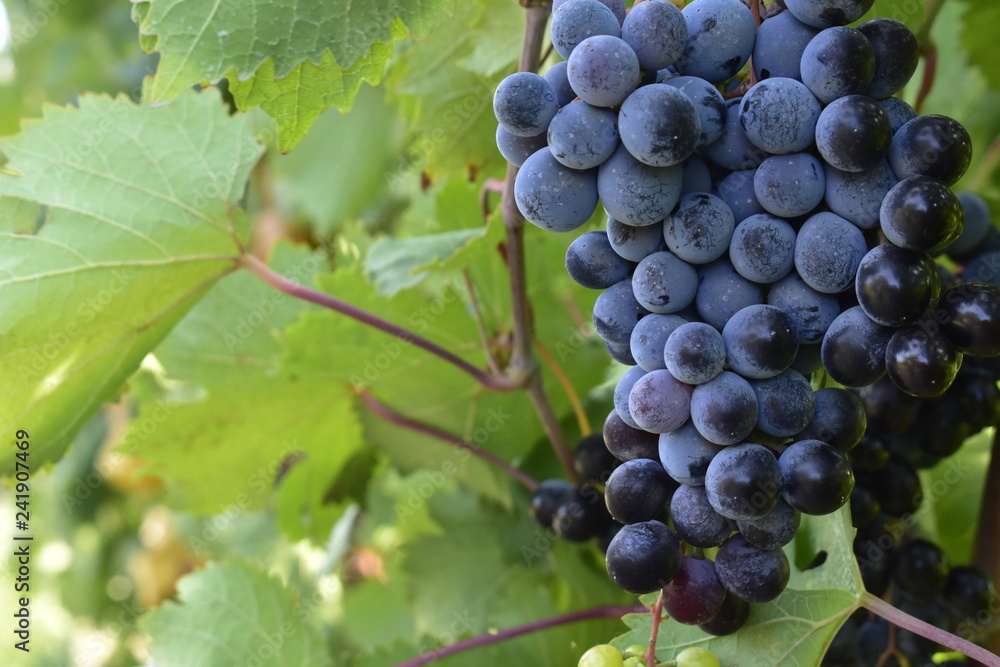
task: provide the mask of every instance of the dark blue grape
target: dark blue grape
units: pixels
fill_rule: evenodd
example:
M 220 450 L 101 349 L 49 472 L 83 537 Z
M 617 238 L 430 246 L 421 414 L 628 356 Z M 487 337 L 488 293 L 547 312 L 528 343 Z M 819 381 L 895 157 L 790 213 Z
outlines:
M 866 431 L 867 421 L 865 407 L 855 394 L 845 389 L 829 387 L 814 392 L 814 414 L 807 427 L 795 436 L 797 440 L 815 439 L 825 442 L 842 452 L 850 452 L 859 442 Z
M 845 386 L 858 387 L 871 384 L 886 374 L 885 365 L 885 349 L 894 330 L 879 325 L 871 321 L 858 305 L 843 312 L 834 320 L 823 339 L 822 348 L 823 365 L 832 379 Z
M 558 508 L 573 496 L 577 487 L 565 480 L 554 479 L 543 481 L 533 493 L 530 504 L 530 513 L 533 519 L 542 527 L 551 528 L 553 519 Z
M 897 551 L 893 571 L 893 578 L 896 584 L 906 592 L 921 599 L 932 599 L 938 597 L 945 591 L 949 569 L 947 557 L 938 546 L 925 539 L 916 539 L 905 544 Z
M 786 221 L 767 214 L 758 214 L 747 218 L 738 224 L 730 241 L 729 254 L 730 260 L 735 270 L 746 279 L 758 283 L 773 283 L 787 275 L 793 266 L 796 243 L 796 235 L 794 229 Z
M 768 157 L 758 168 L 754 176 L 754 193 L 761 205 L 767 212 L 780 217 L 790 218 L 804 215 L 812 211 L 823 201 L 826 187 L 826 178 L 823 164 L 815 157 L 807 153 L 798 153 L 789 155 Z
M 565 61 L 561 61 L 551 66 L 545 73 L 543 77 L 551 86 L 556 95 L 557 102 L 559 107 L 564 107 L 577 97 L 569 83 L 567 75 L 567 69 L 568 63 Z
M 727 258 L 722 258 L 700 268 L 698 278 L 699 282 L 695 300 L 696 310 L 704 321 L 717 329 L 721 330 L 733 315 L 745 307 L 763 303 L 763 293 L 760 286 L 749 281 L 737 273 Z
M 646 316 L 638 322 L 631 335 L 630 345 L 632 354 L 639 366 L 647 371 L 660 370 L 666 368 L 664 357 L 664 350 L 667 340 L 673 331 L 688 322 L 684 318 L 673 314 L 659 314 L 655 313 Z
M 808 380 L 796 371 L 790 369 L 772 378 L 761 380 L 754 380 L 750 382 L 756 396 L 758 405 L 757 429 L 768 435 L 783 437 L 790 437 L 802 431 L 810 422 L 814 414 L 815 404 L 812 388 Z
M 605 341 L 605 346 L 609 355 L 614 361 L 627 366 L 636 366 L 636 361 L 631 353 L 630 345 L 627 344 L 613 343 Z
M 621 377 L 616 385 L 613 396 L 613 400 L 616 412 L 625 424 L 636 429 L 640 428 L 638 424 L 632 416 L 629 407 L 629 398 L 631 390 L 637 381 L 647 373 L 641 368 L 637 366 L 630 369 Z
M 877 166 L 884 158 L 892 139 L 891 124 L 887 113 L 877 102 L 863 95 L 848 95 L 834 100 L 823 110 L 815 127 L 815 138 L 818 151 L 826 162 L 837 169 L 854 173 L 864 172 Z
M 633 386 L 629 394 L 629 410 L 638 427 L 654 433 L 667 433 L 677 430 L 689 419 L 690 413 L 691 388 L 679 382 L 667 370 L 655 370 L 640 377 Z
M 898 178 L 903 179 L 914 175 L 931 176 L 951 186 L 965 173 L 971 161 L 972 149 L 971 139 L 967 131 L 958 121 L 943 115 L 924 115 L 907 122 L 894 135 L 888 153 L 889 162 Z
M 607 450 L 619 460 L 624 462 L 635 459 L 644 459 L 659 460 L 659 435 L 650 433 L 630 426 L 623 420 L 616 409 L 612 409 L 605 421 L 603 428 L 603 439 Z
M 840 26 L 823 29 L 805 48 L 800 64 L 803 84 L 825 105 L 838 98 L 848 95 L 864 95 L 867 91 L 875 73 L 875 53 L 871 44 L 863 34 L 852 28 Z
M 964 227 L 963 232 L 947 249 L 948 254 L 953 257 L 959 257 L 974 250 L 985 238 L 992 225 L 989 207 L 983 198 L 977 194 L 970 192 L 961 192 L 956 194 L 963 208 Z
M 547 145 L 545 133 L 527 137 L 523 137 L 512 134 L 501 125 L 497 125 L 496 140 L 499 151 L 507 161 L 516 166 L 521 167 L 530 156 Z
M 638 227 L 653 225 L 662 222 L 674 207 L 679 199 L 683 171 L 678 166 L 654 167 L 638 161 L 628 151 L 624 145 L 620 145 L 613 155 L 599 167 L 597 182 L 597 191 L 608 214 L 620 222 Z
M 493 103 L 494 112 L 498 121 L 506 130 L 515 135 L 528 137 L 544 133 L 558 108 L 555 92 L 546 80 L 537 74 L 525 72 L 520 72 L 510 75 L 501 81 L 495 93 Z
M 888 18 L 875 18 L 864 23 L 857 28 L 869 41 L 874 49 L 876 64 L 872 82 L 867 92 L 868 96 L 877 99 L 887 98 L 899 91 L 907 84 L 915 71 L 919 60 L 919 46 L 915 35 L 901 22 Z
M 712 180 L 710 172 L 704 160 L 696 154 L 692 154 L 688 159 L 683 162 L 681 166 L 682 172 L 682 181 L 681 196 L 701 192 L 709 192 L 712 188 Z
M 978 255 L 966 263 L 963 275 L 966 282 L 987 283 L 1000 287 L 1000 251 L 989 251 Z
M 800 513 L 789 505 L 783 500 L 779 500 L 775 507 L 765 516 L 757 519 L 737 521 L 737 527 L 741 535 L 753 546 L 759 549 L 766 550 L 779 549 L 790 542 L 794 537 L 800 525 Z
M 558 232 L 572 231 L 580 227 L 590 218 L 597 206 L 598 192 L 596 171 L 578 171 L 565 167 L 554 158 L 548 148 L 542 148 L 524 162 L 515 179 L 514 196 L 518 208 L 525 219 L 543 229 Z
M 649 521 L 623 527 L 612 540 L 606 555 L 607 569 L 613 581 L 624 590 L 640 594 L 652 592 L 661 589 L 673 578 L 680 566 L 682 555 L 681 545 L 676 535 L 665 525 L 657 521 Z
M 659 459 L 666 472 L 678 483 L 691 486 L 699 486 L 704 484 L 706 472 L 709 464 L 716 454 L 721 450 L 721 446 L 711 443 L 700 435 L 692 423 L 688 422 L 679 429 L 659 436 Z
M 837 298 L 832 295 L 819 293 L 811 288 L 796 274 L 792 273 L 771 286 L 767 298 L 768 304 L 779 308 L 788 314 L 793 320 L 799 342 L 807 345 L 820 343 L 830 325 L 840 312 L 840 308 Z
M 600 0 L 600 2 L 610 9 L 618 21 L 621 26 L 626 18 L 626 11 L 625 0 Z M 552 11 L 554 12 L 569 0 L 553 0 L 552 5 Z
M 767 156 L 766 152 L 752 143 L 744 130 L 740 120 L 740 108 L 741 98 L 727 100 L 725 125 L 719 139 L 703 147 L 703 155 L 712 162 L 722 168 L 733 171 L 753 169 L 760 165 Z
M 682 9 L 688 28 L 688 42 L 683 54 L 675 64 L 681 75 L 697 76 L 715 84 L 723 82 L 737 73 L 748 60 L 754 47 L 756 24 L 748 7 L 737 0 L 695 0 Z
M 718 513 L 736 521 L 763 518 L 774 508 L 781 494 L 782 486 L 781 471 L 773 453 L 761 445 L 746 443 L 725 448 L 714 457 L 706 474 L 705 487 L 709 501 Z
M 672 517 L 678 536 L 685 542 L 696 548 L 712 548 L 720 546 L 730 535 L 735 530 L 735 526 L 731 520 L 716 512 L 709 502 L 704 486 L 689 486 L 683 485 L 675 491 L 670 504 Z
M 786 0 L 786 5 L 789 11 L 802 22 L 815 27 L 822 28 L 847 25 L 862 17 L 874 5 L 874 0 Z
M 596 106 L 609 107 L 618 105 L 635 89 L 639 82 L 640 69 L 635 53 L 626 43 L 617 37 L 606 35 L 599 35 L 586 39 L 577 46 L 569 56 L 567 75 L 572 88 L 582 100 Z
M 824 515 L 834 512 L 847 502 L 854 486 L 854 478 L 846 454 L 819 440 L 801 440 L 788 447 L 777 460 L 781 471 L 783 497 L 790 506 L 804 513 L 812 515 Z
M 892 131 L 894 135 L 904 124 L 917 117 L 916 111 L 906 102 L 900 98 L 892 97 L 879 100 L 879 104 L 884 108 L 889 116 Z
M 633 292 L 638 303 L 651 312 L 662 313 L 676 313 L 688 307 L 694 300 L 698 287 L 698 275 L 696 269 L 671 253 L 665 251 L 649 255 L 636 266 L 632 279 Z
M 882 201 L 891 188 L 898 182 L 887 161 L 883 160 L 873 168 L 863 172 L 853 173 L 839 170 L 827 165 L 825 172 L 826 176 L 825 201 L 831 211 L 851 222 L 861 229 L 873 229 L 879 225 L 879 213 Z
M 699 322 L 692 322 L 682 325 L 672 332 L 666 342 L 664 350 L 664 357 L 667 370 L 679 381 L 692 385 L 704 384 L 718 376 L 723 370 L 726 360 L 726 351 L 722 336 L 713 326 Z
M 728 365 L 732 370 L 746 378 L 763 379 L 777 376 L 789 367 L 794 359 L 798 348 L 798 338 L 794 323 L 790 316 L 780 309 L 770 305 L 755 305 L 744 308 L 732 316 L 723 329 L 722 334 L 726 345 Z
M 867 251 L 867 244 L 860 229 L 834 213 L 822 212 L 811 216 L 798 231 L 794 255 L 794 266 L 800 277 L 812 288 L 822 293 L 833 294 L 842 292 L 854 284 L 857 268 Z
M 623 258 L 633 262 L 638 262 L 653 253 L 664 250 L 666 246 L 664 241 L 662 227 L 658 225 L 640 227 L 624 224 L 609 216 L 606 227 L 609 242 L 616 253 Z
M 856 292 L 860 306 L 873 321 L 884 326 L 899 327 L 916 321 L 940 295 L 940 273 L 935 262 L 927 253 L 908 250 L 887 243 L 875 247 L 865 255 L 858 268 L 856 279 Z
M 946 336 L 939 332 L 931 332 L 918 325 L 910 325 L 897 331 L 887 343 L 885 362 L 888 375 L 897 386 L 908 394 L 922 398 L 932 398 L 941 395 L 952 385 L 962 361 L 962 356 Z
M 960 202 L 948 186 L 939 180 L 926 176 L 911 176 L 897 183 L 885 197 L 880 208 L 880 223 L 882 231 L 890 242 L 900 247 L 918 251 L 925 250 L 932 253 L 944 249 L 960 236 L 963 229 L 963 210 Z
M 567 250 L 565 263 L 568 275 L 580 285 L 592 289 L 605 289 L 628 278 L 632 268 L 632 264 L 618 255 L 610 245 L 606 232 L 601 231 L 590 231 L 576 238 Z
M 626 16 L 622 25 L 621 38 L 632 47 L 638 58 L 640 66 L 646 70 L 661 70 L 671 65 L 683 54 L 688 38 L 688 28 L 682 12 L 673 4 L 665 0 L 649 0 L 635 6 Z
M 747 602 L 727 591 L 722 607 L 713 620 L 698 626 L 702 631 L 713 636 L 727 636 L 733 634 L 743 627 L 749 617 L 750 606 Z
M 801 23 L 791 12 L 785 11 L 762 22 L 758 30 L 752 58 L 752 65 L 759 81 L 773 77 L 783 77 L 801 80 L 800 63 L 802 54 L 806 46 L 819 31 L 815 28 Z
M 553 47 L 562 58 L 568 59 L 575 47 L 588 38 L 598 35 L 620 36 L 621 24 L 610 9 L 597 0 L 568 0 L 560 5 L 558 9 L 554 9 L 550 29 L 550 35 Z
M 767 602 L 776 598 L 787 586 L 790 573 L 788 559 L 781 550 L 762 550 L 753 546 L 741 535 L 735 534 L 720 548 L 715 560 L 717 573 L 724 587 L 732 594 L 748 602 Z
M 741 441 L 751 433 L 757 421 L 758 411 L 756 396 L 750 384 L 736 373 L 725 371 L 709 382 L 695 387 L 691 397 L 691 420 L 698 431 L 706 440 L 719 445 L 732 445 Z
M 694 105 L 697 112 L 700 132 L 696 145 L 701 146 L 712 143 L 721 137 L 726 120 L 726 105 L 724 99 L 715 86 L 700 78 L 689 76 L 679 76 L 663 81 L 664 85 L 678 89 L 686 95 Z
M 682 196 L 677 209 L 665 220 L 663 231 L 667 246 L 677 257 L 692 264 L 704 264 L 715 260 L 724 255 L 728 249 L 735 226 L 735 218 L 730 208 L 719 197 L 703 192 Z
M 954 345 L 958 351 L 971 357 L 995 357 L 1000 355 L 1000 286 L 986 283 L 967 283 L 953 287 L 943 294 L 937 306 L 935 317 L 943 332 Z
M 741 124 L 749 141 L 758 148 L 773 154 L 787 154 L 803 151 L 813 143 L 816 125 L 822 111 L 820 103 L 804 84 L 792 78 L 772 77 L 753 86 L 741 100 L 739 113 Z
M 738 223 L 752 215 L 767 212 L 757 199 L 755 191 L 756 169 L 730 172 L 719 184 L 717 194 L 730 208 L 734 214 L 735 222 Z
M 550 123 L 547 134 L 548 146 L 554 157 L 562 164 L 573 169 L 584 170 L 596 167 L 608 159 L 614 152 L 618 145 L 617 115 L 609 109 L 595 107 L 580 100 L 569 103 L 558 111 Z
M 654 519 L 662 513 L 677 486 L 665 471 L 659 462 L 647 459 L 636 459 L 622 464 L 613 471 L 607 481 L 605 488 L 605 497 L 608 510 L 614 519 L 623 524 L 633 524 Z
M 633 294 L 630 280 L 623 280 L 607 289 L 598 296 L 593 309 L 593 318 L 595 329 L 602 339 L 609 342 L 627 345 L 630 341 L 632 331 L 638 321 L 648 313 L 636 300 Z
M 622 104 L 618 119 L 621 141 L 633 156 L 642 163 L 657 167 L 666 167 L 679 164 L 691 155 L 698 141 L 700 129 L 697 111 L 692 101 L 680 90 L 667 85 L 654 84 L 642 87 L 635 91 Z

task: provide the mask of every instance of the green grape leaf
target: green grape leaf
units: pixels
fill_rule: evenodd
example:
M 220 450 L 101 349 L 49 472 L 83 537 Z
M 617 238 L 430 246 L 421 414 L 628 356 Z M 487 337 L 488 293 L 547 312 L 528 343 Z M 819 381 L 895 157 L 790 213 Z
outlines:
M 294 219 L 311 223 L 317 234 L 326 237 L 342 229 L 343 224 L 359 217 L 376 200 L 387 185 L 386 173 L 399 144 L 396 129 L 398 123 L 395 109 L 385 102 L 383 90 L 366 88 L 360 91 L 351 112 L 346 114 L 328 113 L 321 116 L 310 130 L 310 139 L 287 155 L 274 155 L 272 161 L 276 197 L 282 210 L 289 211 Z
M 288 151 L 303 137 L 312 121 L 330 105 L 342 110 L 349 108 L 362 80 L 377 84 L 391 55 L 393 42 L 409 33 L 419 39 L 452 8 L 455 0 L 393 0 L 389 2 L 352 3 L 348 0 L 253 0 L 245 3 L 231 4 L 202 0 L 134 0 L 133 15 L 139 23 L 142 47 L 148 51 L 159 51 L 161 56 L 152 88 L 152 103 L 168 102 L 193 85 L 229 78 L 237 103 L 243 111 L 259 105 L 278 122 L 280 150 Z
M 723 664 L 741 664 L 751 655 L 754 664 L 788 667 L 813 667 L 819 664 L 839 627 L 858 606 L 863 588 L 852 550 L 853 535 L 848 508 L 844 507 L 833 514 L 821 517 L 803 516 L 799 534 L 785 550 L 789 557 L 792 573 L 788 588 L 775 601 L 751 605 L 750 616 L 738 633 L 723 637 L 714 637 L 693 626 L 686 626 L 669 619 L 660 626 L 657 647 L 657 660 L 670 660 L 686 647 L 699 646 L 712 650 Z M 623 619 L 633 630 L 615 639 L 613 643 L 620 648 L 648 641 L 651 630 L 650 614 L 631 614 Z M 643 599 L 649 604 L 656 600 L 654 595 Z
M 961 45 L 966 51 L 971 62 L 986 79 L 991 88 L 1000 90 L 1000 74 L 996 70 L 990 55 L 995 53 L 996 33 L 992 28 L 1000 18 L 1000 6 L 989 0 L 966 0 L 961 20 Z
M 509 36 L 509 13 L 494 6 L 486 7 L 481 0 L 460 3 L 448 29 L 434 30 L 422 41 L 411 46 L 390 68 L 389 83 L 405 117 L 421 137 L 412 150 L 411 161 L 432 174 L 448 174 L 472 165 L 485 170 L 501 167 L 504 163 L 495 146 L 496 121 L 492 108 L 493 92 L 505 74 L 512 71 L 518 54 L 517 39 Z M 488 74 L 482 73 L 482 53 L 477 55 L 477 47 L 502 55 Z M 493 48 L 497 40 L 490 35 L 507 38 L 507 49 Z
M 254 664 L 263 667 L 283 667 L 289 665 L 315 665 L 319 667 L 332 664 L 321 635 L 311 622 L 311 616 L 286 586 L 248 561 L 235 559 L 227 563 L 210 562 L 205 569 L 184 577 L 178 584 L 179 603 L 170 601 L 141 618 L 140 625 L 151 637 L 150 653 L 157 665 L 183 665 L 187 667 L 213 667 L 224 664 Z
M 392 45 L 375 42 L 368 58 L 360 60 L 346 70 L 341 70 L 328 50 L 318 65 L 305 60 L 284 77 L 274 77 L 274 61 L 265 61 L 253 77 L 241 80 L 231 72 L 228 76 L 229 87 L 238 108 L 244 111 L 258 107 L 275 120 L 278 132 L 277 145 L 280 152 L 287 153 L 297 145 L 324 111 L 333 106 L 345 113 L 351 109 L 363 81 L 375 86 L 381 82 L 386 64 L 392 55 Z M 341 152 L 341 160 L 348 161 L 358 160 L 358 155 Z
M 246 235 L 238 208 L 249 173 L 262 151 L 252 136 L 248 118 L 231 118 L 216 92 L 184 95 L 170 108 L 140 108 L 124 97 L 82 96 L 79 108 L 47 107 L 41 121 L 25 122 L 23 134 L 3 140 L 2 148 L 19 176 L 0 176 L 0 218 L 14 216 L 13 231 L 0 232 L 0 289 L 3 293 L 1 335 L 0 375 L 9 380 L 0 392 L 0 425 L 9 432 L 25 428 L 32 436 L 35 465 L 58 458 L 80 425 L 136 370 L 142 360 L 210 286 L 237 267 L 238 239 Z
M 370 247 L 364 261 L 364 268 L 369 277 L 376 285 L 380 294 L 391 296 L 403 289 L 413 287 L 418 284 L 428 275 L 426 271 L 418 270 L 425 265 L 446 258 L 467 244 L 470 240 L 482 237 L 486 231 L 482 228 L 474 228 L 408 238 L 384 237 Z
M 345 505 L 323 501 L 336 479 L 361 446 L 361 429 L 350 398 L 344 387 L 313 382 L 274 369 L 281 348 L 274 336 L 309 305 L 270 287 L 253 274 L 243 271 L 228 277 L 190 312 L 155 353 L 170 378 L 196 384 L 204 390 L 187 403 L 145 404 L 124 439 L 122 449 L 133 450 L 148 463 L 147 471 L 163 476 L 170 490 L 172 505 L 196 512 L 213 513 L 233 502 L 245 510 L 261 508 L 269 501 L 279 467 L 291 457 L 302 457 L 279 489 L 279 518 L 284 528 L 294 527 L 296 535 L 324 539 Z M 317 256 L 282 244 L 275 252 L 271 267 L 295 281 L 308 282 L 321 263 Z

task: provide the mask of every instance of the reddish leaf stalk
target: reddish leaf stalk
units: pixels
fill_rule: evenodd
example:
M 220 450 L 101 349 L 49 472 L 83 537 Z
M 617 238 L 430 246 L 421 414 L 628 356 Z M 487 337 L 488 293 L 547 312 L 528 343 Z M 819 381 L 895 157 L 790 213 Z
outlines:
M 655 654 L 657 639 L 660 625 L 663 619 L 663 613 L 664 595 L 662 589 L 651 611 L 652 617 L 652 624 L 651 631 L 646 659 L 648 667 L 656 667 L 657 661 Z
M 356 389 L 355 392 L 368 409 L 379 418 L 387 422 L 436 439 L 468 452 L 486 462 L 500 469 L 531 491 L 535 491 L 539 485 L 537 481 L 521 470 L 492 453 L 433 426 L 406 417 L 398 413 L 379 401 L 366 391 L 362 389 Z
M 537 621 L 494 633 L 482 635 L 455 643 L 455 644 L 428 652 L 397 665 L 395 667 L 417 667 L 431 663 L 439 659 L 467 650 L 503 641 L 534 632 L 561 625 L 587 620 L 603 618 L 617 618 L 630 613 L 640 613 L 645 611 L 645 607 L 623 606 L 603 606 Z
M 515 372 L 511 375 L 496 376 L 480 369 L 449 351 L 415 333 L 379 317 L 333 296 L 317 291 L 286 278 L 252 255 L 245 254 L 240 257 L 240 264 L 275 288 L 294 297 L 316 304 L 342 314 L 414 345 L 436 356 L 458 368 L 472 377 L 485 388 L 493 391 L 504 392 L 522 388 L 528 380 L 528 374 Z
M 958 651 L 988 667 L 1000 667 L 1000 657 L 973 643 L 936 627 L 900 610 L 886 602 L 866 592 L 860 598 L 861 605 L 870 611 L 899 627 L 906 629 L 936 642 L 954 651 Z

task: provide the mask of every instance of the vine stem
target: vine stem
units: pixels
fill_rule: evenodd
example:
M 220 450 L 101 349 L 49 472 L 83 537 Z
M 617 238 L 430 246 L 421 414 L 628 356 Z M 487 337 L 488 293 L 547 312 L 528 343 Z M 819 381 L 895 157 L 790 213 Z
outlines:
M 534 334 L 530 304 L 527 294 L 524 241 L 524 218 L 517 207 L 514 195 L 514 185 L 518 168 L 508 163 L 501 201 L 501 210 L 506 232 L 506 256 L 509 273 L 513 323 L 513 348 L 509 368 L 515 372 L 531 374 L 526 390 L 553 449 L 570 479 L 579 484 L 581 480 L 575 470 L 569 447 L 558 419 L 544 390 L 533 352 L 533 340 Z M 525 9 L 525 27 L 518 67 L 520 72 L 534 72 L 538 69 L 541 49 L 547 34 L 546 25 L 552 4 L 546 0 L 520 0 Z
M 865 592 L 859 600 L 862 606 L 893 624 L 932 640 L 953 650 L 958 651 L 988 667 L 1000 667 L 1000 658 L 981 647 L 951 633 L 947 632 L 906 613 L 869 593 Z
M 286 278 L 252 255 L 244 253 L 238 263 L 278 290 L 295 297 L 316 304 L 342 314 L 414 345 L 446 361 L 469 375 L 485 388 L 499 392 L 511 391 L 524 387 L 530 378 L 530 374 L 514 369 L 513 374 L 497 376 L 480 369 L 454 354 L 417 334 L 337 298 L 302 285 Z
M 651 610 L 652 618 L 652 624 L 646 659 L 648 667 L 656 667 L 657 663 L 655 653 L 658 634 L 663 615 L 663 611 L 664 597 L 662 589 L 659 594 L 656 602 Z
M 1000 513 L 994 510 L 995 499 L 1000 498 L 1000 428 L 995 428 L 990 461 L 983 491 L 972 563 L 984 572 L 991 581 L 997 581 L 1000 576 Z
M 625 614 L 645 612 L 645 608 L 641 606 L 601 606 L 593 608 L 536 621 L 494 633 L 489 633 L 458 642 L 449 646 L 433 650 L 399 664 L 395 667 L 417 667 L 428 664 L 442 658 L 467 650 L 503 641 L 534 632 L 561 625 L 587 620 L 606 618 L 619 618 Z
M 492 453 L 453 435 L 430 425 L 406 417 L 398 413 L 379 401 L 366 390 L 358 388 L 353 391 L 371 412 L 384 421 L 406 429 L 426 435 L 466 451 L 501 470 L 533 492 L 538 488 L 539 484 L 536 480 L 521 470 Z

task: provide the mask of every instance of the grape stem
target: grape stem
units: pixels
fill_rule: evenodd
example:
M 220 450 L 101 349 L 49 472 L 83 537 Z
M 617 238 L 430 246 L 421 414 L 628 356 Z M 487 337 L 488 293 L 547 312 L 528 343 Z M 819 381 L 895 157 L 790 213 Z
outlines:
M 920 87 L 915 101 L 914 108 L 919 115 L 924 102 L 929 95 L 935 79 L 937 68 L 937 48 L 931 36 L 931 30 L 937 17 L 944 4 L 944 0 L 925 0 L 925 17 L 915 34 L 920 54 L 924 57 L 925 66 Z
M 512 373 L 498 376 L 482 370 L 447 350 L 417 334 L 337 298 L 297 283 L 283 276 L 252 255 L 244 252 L 239 261 L 241 265 L 278 290 L 297 298 L 325 307 L 412 344 L 446 361 L 474 378 L 480 385 L 492 391 L 505 392 L 522 388 L 531 380 L 531 374 L 515 369 Z
M 626 614 L 643 612 L 646 608 L 639 606 L 601 606 L 589 609 L 536 621 L 497 632 L 482 635 L 458 642 L 449 646 L 433 650 L 396 665 L 396 667 L 417 667 L 431 663 L 439 659 L 467 650 L 503 641 L 534 632 L 561 625 L 588 620 L 606 618 L 620 618 Z
M 655 654 L 657 638 L 661 621 L 663 617 L 663 613 L 664 595 L 662 589 L 659 594 L 656 602 L 651 610 L 652 620 L 651 631 L 646 659 L 648 667 L 657 667 L 657 663 Z
M 940 629 L 913 616 L 866 592 L 860 597 L 860 605 L 897 626 L 911 631 L 953 650 L 958 651 L 988 667 L 1000 667 L 1000 657 L 975 644 L 946 631 Z
M 367 391 L 361 388 L 355 388 L 354 392 L 358 397 L 373 414 L 383 420 L 394 425 L 431 437 L 466 451 L 501 470 L 533 492 L 540 486 L 537 481 L 521 470 L 492 453 L 433 426 L 406 417 L 398 413 L 379 401 Z
M 518 168 L 508 163 L 501 201 L 501 209 L 506 231 L 506 259 L 509 272 L 513 322 L 513 347 L 509 371 L 529 375 L 526 390 L 554 451 L 570 479 L 579 484 L 581 480 L 575 470 L 572 457 L 565 435 L 542 385 L 541 374 L 537 372 L 537 363 L 533 355 L 533 326 L 530 302 L 527 294 L 524 241 L 524 218 L 517 207 L 514 197 L 514 185 Z M 534 72 L 538 69 L 541 50 L 547 33 L 546 26 L 551 7 L 549 0 L 520 0 L 524 7 L 526 19 L 518 70 L 522 72 Z

